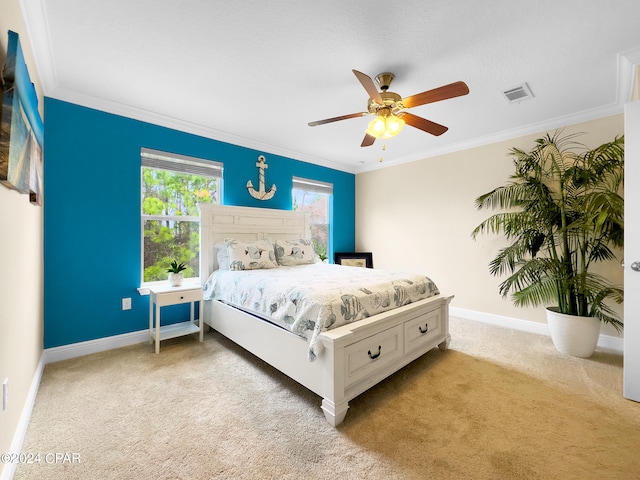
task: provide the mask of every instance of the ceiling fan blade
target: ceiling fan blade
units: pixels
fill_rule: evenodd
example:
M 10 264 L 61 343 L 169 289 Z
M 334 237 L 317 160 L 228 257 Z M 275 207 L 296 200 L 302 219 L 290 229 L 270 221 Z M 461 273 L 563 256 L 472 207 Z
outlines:
M 372 100 L 381 105 L 385 104 L 373 81 L 370 77 L 365 74 L 354 69 L 352 71 L 358 79 L 369 95 Z
M 448 127 L 433 122 L 407 112 L 402 112 L 397 115 L 404 120 L 406 124 L 419 129 L 436 136 L 442 135 L 444 133 L 448 130 Z
M 317 121 L 307 123 L 310 126 L 316 126 L 334 122 L 348 119 L 360 117 L 365 116 L 369 114 L 368 112 L 359 112 L 361 113 L 356 113 L 335 117 Z
M 361 144 L 361 147 L 365 147 L 373 145 L 376 139 L 374 136 L 367 134 L 365 134 L 365 136 Z
M 469 93 L 469 88 L 464 82 L 459 81 L 444 86 L 407 97 L 402 99 L 402 103 L 405 108 L 410 108 L 447 99 L 465 95 Z

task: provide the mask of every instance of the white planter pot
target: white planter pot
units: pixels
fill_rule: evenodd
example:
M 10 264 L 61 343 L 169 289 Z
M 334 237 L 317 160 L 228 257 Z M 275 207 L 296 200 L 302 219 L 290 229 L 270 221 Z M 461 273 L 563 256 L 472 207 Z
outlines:
M 563 314 L 558 312 L 556 307 L 550 307 L 546 309 L 548 326 L 553 343 L 556 349 L 560 352 L 576 357 L 587 358 L 591 356 L 595 350 L 599 336 L 600 330 L 600 320 L 595 317 L 586 317 Z
M 168 278 L 171 286 L 176 287 L 181 286 L 181 285 L 183 281 L 183 273 L 176 273 L 170 272 Z

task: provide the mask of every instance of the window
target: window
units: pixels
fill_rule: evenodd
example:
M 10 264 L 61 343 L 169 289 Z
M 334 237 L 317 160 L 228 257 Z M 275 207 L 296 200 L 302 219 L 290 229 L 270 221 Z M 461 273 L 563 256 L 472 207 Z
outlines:
M 298 210 L 305 211 L 310 213 L 311 232 L 311 237 L 316 252 L 323 260 L 329 256 L 330 220 L 331 216 L 332 196 L 333 189 L 332 184 L 311 180 L 294 177 L 292 193 L 293 199 L 293 210 Z
M 143 282 L 163 281 L 167 279 L 167 270 L 172 260 L 185 263 L 188 269 L 183 272 L 185 278 L 199 278 L 199 203 L 220 203 L 223 167 L 221 163 L 143 148 L 141 152 L 141 196 L 142 250 L 142 276 Z

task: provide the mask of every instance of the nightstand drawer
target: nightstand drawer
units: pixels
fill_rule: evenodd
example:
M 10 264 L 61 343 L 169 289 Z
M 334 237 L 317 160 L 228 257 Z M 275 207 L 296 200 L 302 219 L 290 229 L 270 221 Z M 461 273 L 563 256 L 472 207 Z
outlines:
M 184 303 L 188 303 L 202 300 L 202 289 L 199 287 L 192 290 L 183 290 L 175 292 L 165 292 L 156 294 L 156 305 L 161 306 L 172 305 Z

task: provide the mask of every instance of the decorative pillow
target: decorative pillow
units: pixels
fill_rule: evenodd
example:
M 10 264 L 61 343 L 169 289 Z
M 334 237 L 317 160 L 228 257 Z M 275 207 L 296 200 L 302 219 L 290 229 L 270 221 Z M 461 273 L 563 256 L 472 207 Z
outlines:
M 226 245 L 223 243 L 215 244 L 215 248 L 217 249 L 217 257 L 218 269 L 223 270 L 230 270 L 230 264 L 229 257 Z
M 278 264 L 284 266 L 289 266 L 314 263 L 315 259 L 315 253 L 312 241 L 307 239 L 291 240 L 282 240 L 278 239 L 275 243 L 275 251 Z
M 225 239 L 226 248 L 229 258 L 229 270 L 236 270 L 268 269 L 277 267 L 273 245 L 270 241 L 265 240 L 261 240 L 250 242 L 246 242 L 230 239 Z

